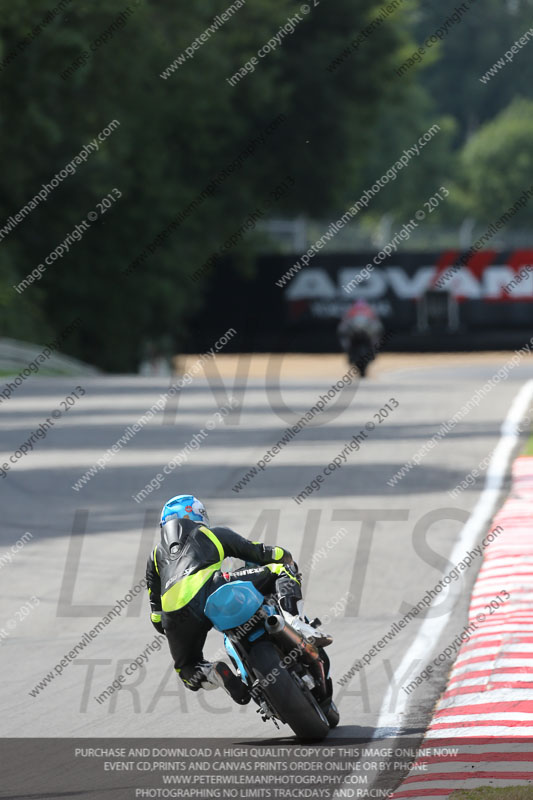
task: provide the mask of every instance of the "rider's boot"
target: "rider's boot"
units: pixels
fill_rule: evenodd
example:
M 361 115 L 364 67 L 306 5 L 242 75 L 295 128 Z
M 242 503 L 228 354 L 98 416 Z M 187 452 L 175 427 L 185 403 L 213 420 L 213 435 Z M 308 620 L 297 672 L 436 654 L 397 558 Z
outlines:
M 251 696 L 248 687 L 234 674 L 229 666 L 224 661 L 219 661 L 211 664 L 204 662 L 201 668 L 206 683 L 214 687 L 222 687 L 232 698 L 237 704 L 244 705 L 250 702 Z

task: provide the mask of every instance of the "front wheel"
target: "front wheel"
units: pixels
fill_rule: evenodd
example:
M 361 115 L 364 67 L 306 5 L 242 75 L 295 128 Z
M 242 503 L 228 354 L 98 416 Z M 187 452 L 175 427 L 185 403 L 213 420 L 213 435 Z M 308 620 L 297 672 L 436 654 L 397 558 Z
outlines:
M 299 738 L 306 739 L 320 740 L 326 737 L 330 729 L 330 725 L 327 717 L 316 700 L 308 689 L 298 685 L 296 676 L 292 675 L 282 664 L 283 657 L 271 642 L 258 642 L 253 646 L 248 654 L 247 660 L 255 675 L 261 683 L 261 690 L 282 721 L 289 725 Z

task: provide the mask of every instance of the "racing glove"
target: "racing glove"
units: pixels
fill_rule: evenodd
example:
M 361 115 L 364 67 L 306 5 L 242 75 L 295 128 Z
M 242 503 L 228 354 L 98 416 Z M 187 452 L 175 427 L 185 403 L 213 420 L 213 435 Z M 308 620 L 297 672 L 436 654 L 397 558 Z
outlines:
M 162 624 L 161 619 L 161 613 L 156 613 L 152 612 L 150 616 L 151 621 L 153 625 L 157 632 L 163 635 L 165 634 Z

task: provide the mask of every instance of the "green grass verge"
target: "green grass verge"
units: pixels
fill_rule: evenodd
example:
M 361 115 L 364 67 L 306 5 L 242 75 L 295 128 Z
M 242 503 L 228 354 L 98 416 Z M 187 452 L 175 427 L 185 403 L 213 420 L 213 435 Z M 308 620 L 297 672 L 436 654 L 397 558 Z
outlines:
M 480 787 L 476 789 L 455 791 L 450 796 L 450 800 L 529 800 L 533 799 L 533 786 L 520 786 L 518 787 L 495 788 L 489 787 Z
M 524 450 L 523 455 L 528 456 L 533 456 L 533 435 L 530 435 L 530 436 L 527 442 Z

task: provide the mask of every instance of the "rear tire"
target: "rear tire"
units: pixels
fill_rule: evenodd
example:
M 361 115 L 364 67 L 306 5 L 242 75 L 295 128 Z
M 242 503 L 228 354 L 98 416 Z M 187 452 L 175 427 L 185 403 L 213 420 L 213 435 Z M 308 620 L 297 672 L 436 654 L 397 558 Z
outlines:
M 265 641 L 254 644 L 248 655 L 248 661 L 256 677 L 261 681 L 265 681 L 265 686 L 261 685 L 261 690 L 264 694 L 282 721 L 289 725 L 295 734 L 302 739 L 323 740 L 331 729 L 327 717 L 309 690 L 300 688 L 291 674 L 279 663 L 284 659 L 273 644 Z
M 368 362 L 366 361 L 361 360 L 357 366 L 358 366 L 359 371 L 360 375 L 363 379 L 366 375 L 368 367 Z
M 335 704 L 331 698 L 328 706 L 324 711 L 329 724 L 330 728 L 331 729 L 335 728 L 338 724 L 340 720 L 340 714 Z
M 350 350 L 349 360 L 358 370 L 361 377 L 365 377 L 370 363 L 374 358 L 374 351 L 370 342 L 365 338 L 358 338 L 356 341 L 352 342 Z

